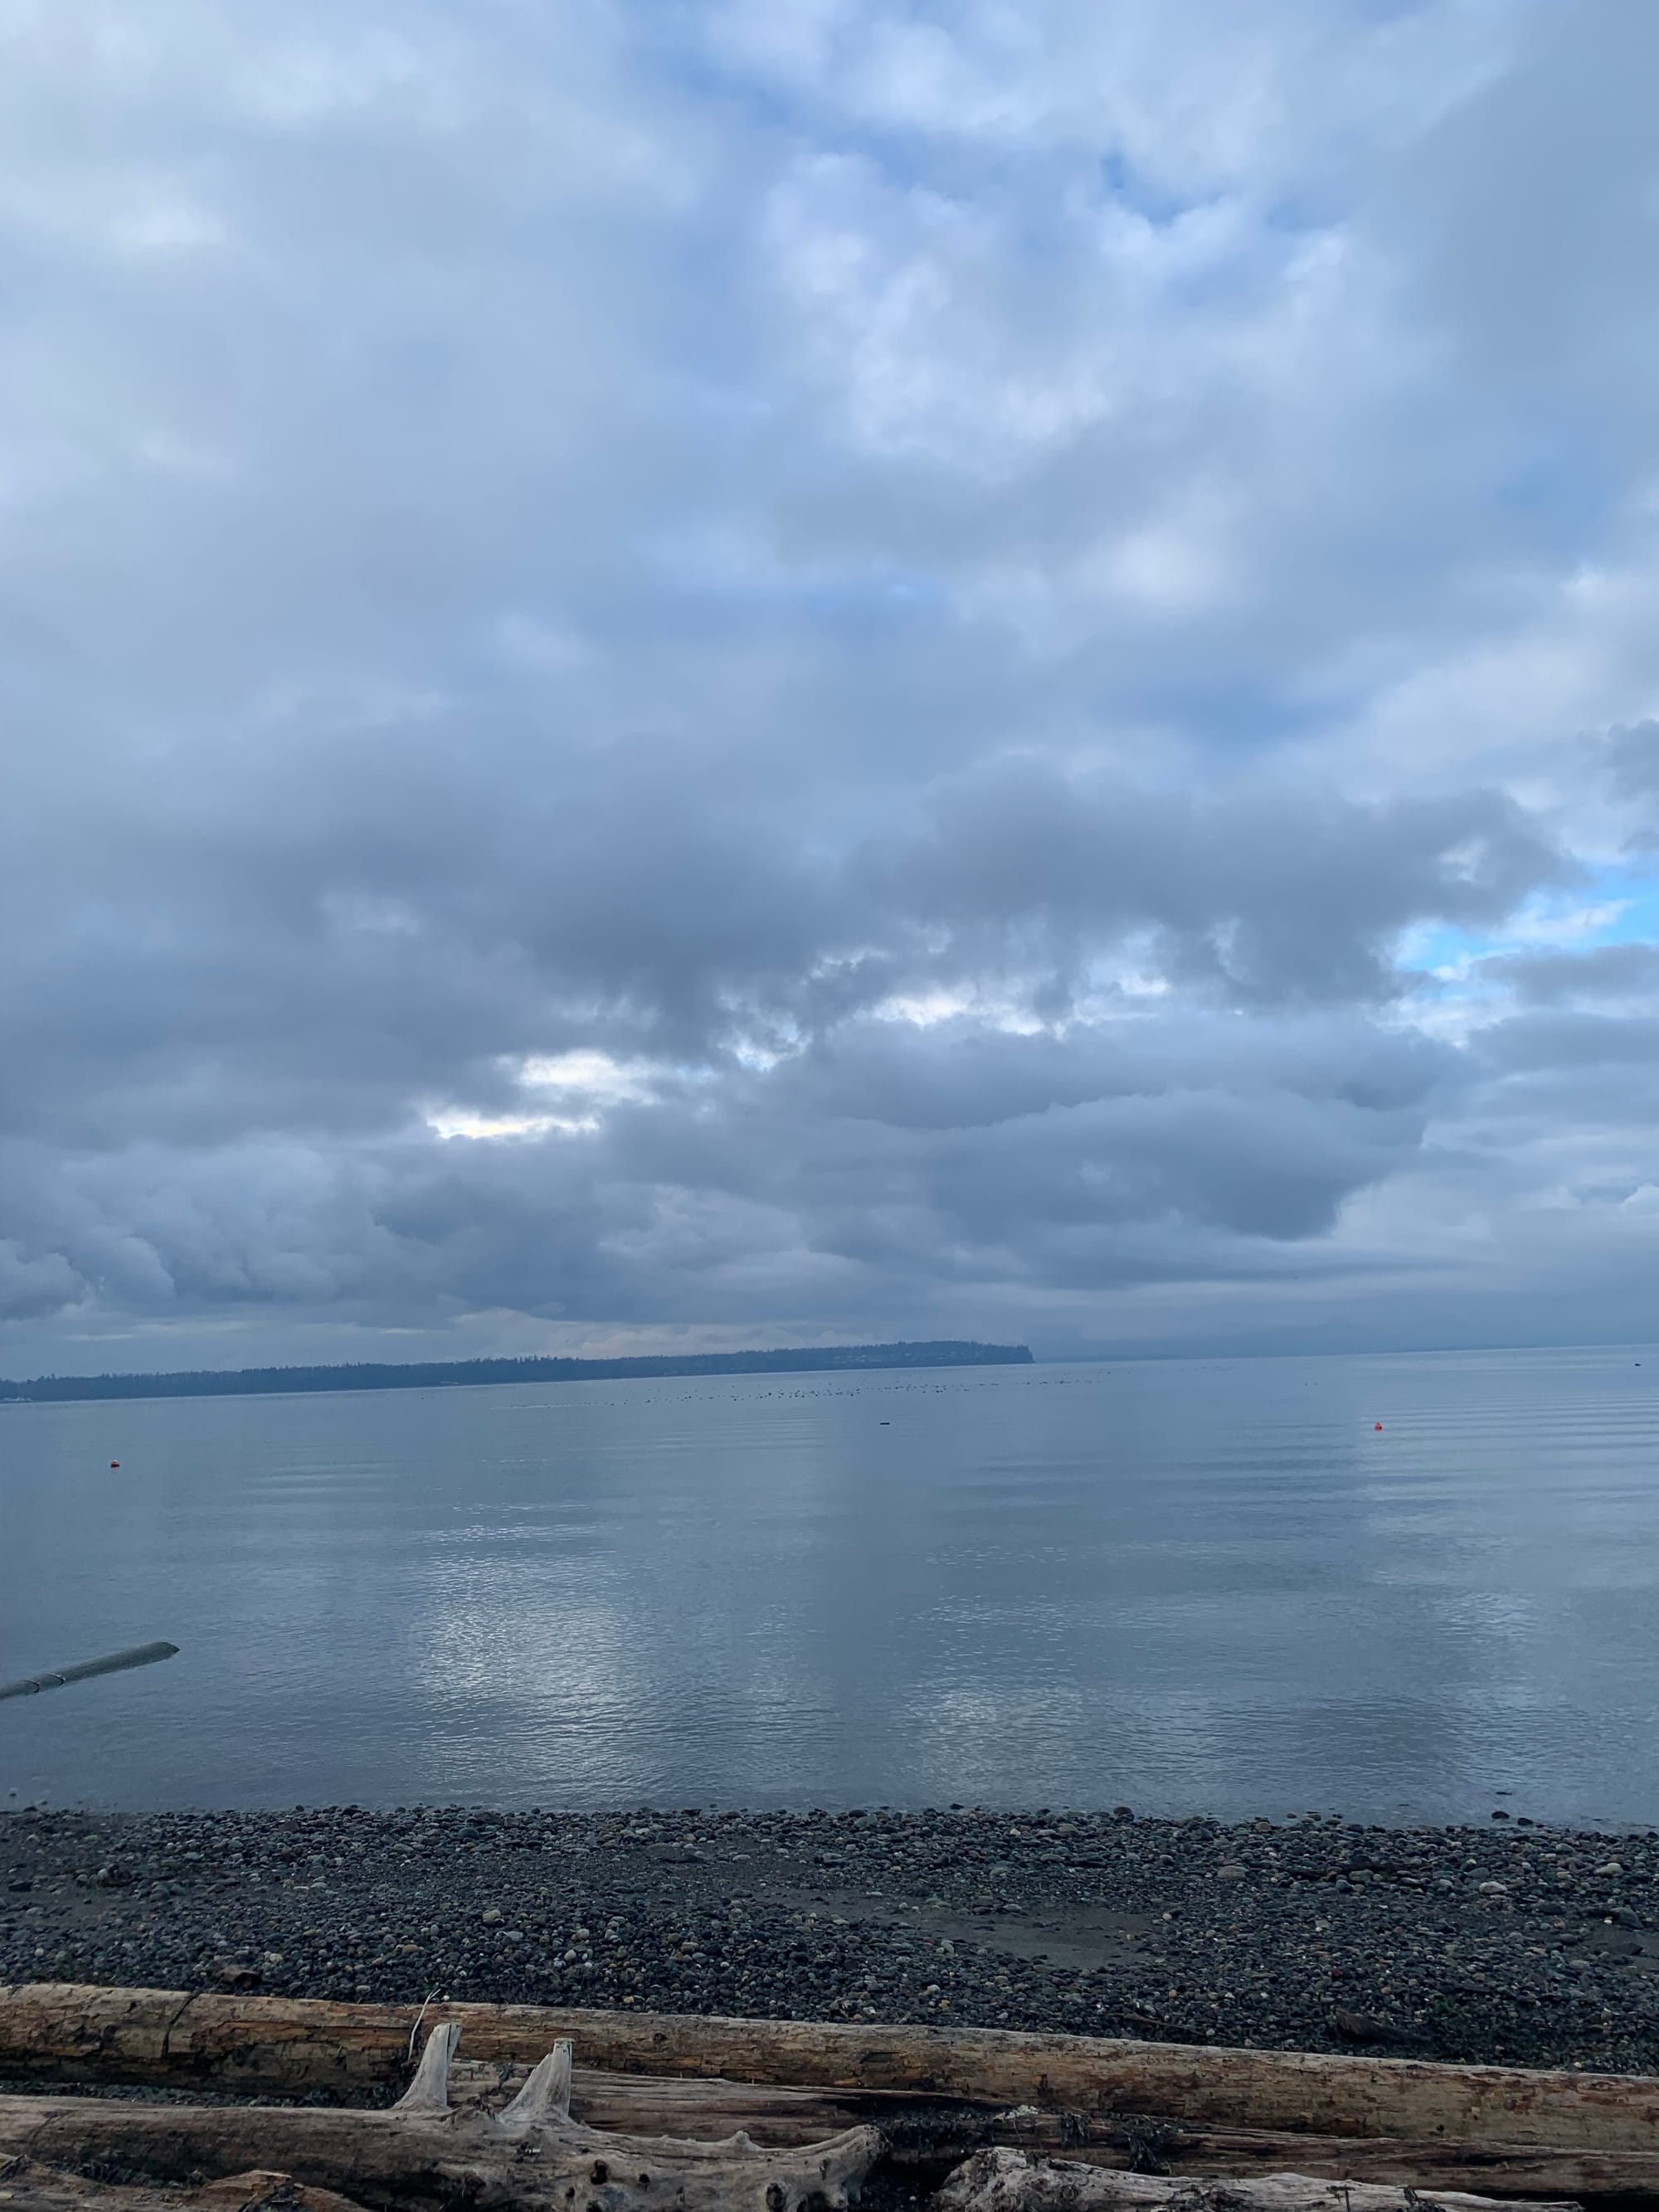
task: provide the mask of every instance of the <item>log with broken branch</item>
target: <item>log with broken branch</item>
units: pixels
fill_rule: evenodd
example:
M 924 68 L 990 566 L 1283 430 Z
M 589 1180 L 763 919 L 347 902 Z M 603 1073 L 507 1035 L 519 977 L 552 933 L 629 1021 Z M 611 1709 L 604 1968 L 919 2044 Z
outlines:
M 459 2029 L 451 2021 L 434 2027 L 408 2091 L 391 2110 L 321 2109 L 233 2104 L 197 2106 L 63 2097 L 0 2098 L 0 2156 L 9 2154 L 60 2169 L 118 2167 L 159 2181 L 264 2168 L 375 2208 L 428 2207 L 438 2212 L 460 2203 L 483 2212 L 568 2212 L 572 2203 L 604 2212 L 670 2204 L 690 2212 L 816 2212 L 844 2206 L 884 2148 L 880 2131 L 866 2126 L 798 2148 L 760 2148 L 740 2132 L 717 2142 L 596 2130 L 570 2115 L 571 2045 L 562 2039 L 538 2063 L 511 2104 L 498 2113 L 451 2106 L 447 2081 Z
M 759 2148 L 741 2132 L 715 2142 L 594 2128 L 571 2118 L 572 2046 L 562 2041 L 518 2085 L 510 2102 L 494 2112 L 477 2098 L 458 2106 L 448 2094 L 459 2029 L 448 2022 L 434 2029 L 409 2089 L 390 2112 L 229 2105 L 196 2107 L 64 2097 L 0 2099 L 0 2149 L 33 2179 L 3 2191 L 23 2212 L 152 2212 L 154 2186 L 214 2173 L 258 2181 L 264 2193 L 222 2211 L 246 2212 L 256 2203 L 278 2207 L 310 2191 L 313 2212 L 351 2212 L 352 2208 L 476 2206 L 487 2212 L 557 2212 L 580 2201 L 586 2212 L 668 2202 L 692 2212 L 751 2206 L 770 2212 L 823 2212 L 847 2203 L 886 2147 L 879 2132 L 866 2126 L 794 2149 Z M 1257 2180 L 1182 2181 L 1099 2169 L 1009 2148 L 979 2151 L 945 2180 L 939 2212 L 1401 2212 L 1425 2202 L 1414 2190 L 1366 2185 L 1339 2163 L 1332 2179 L 1279 2172 Z M 1447 2212 L 1494 2212 L 1496 2199 L 1458 2193 Z M 147 2176 L 151 2190 L 112 2187 L 110 2173 Z M 1007 2118 L 1028 2125 L 1043 2116 L 1016 2113 Z M 100 2176 L 95 2191 L 79 2176 Z
M 1190 2128 L 1510 2146 L 1659 2158 L 1659 2079 L 982 2030 L 755 2020 L 483 2004 L 386 2005 L 38 1984 L 0 1986 L 0 2075 L 192 2086 L 266 2096 L 356 2095 L 402 2082 L 422 2027 L 443 2021 L 463 2026 L 471 2057 L 495 2064 L 534 2061 L 558 2039 L 574 2038 L 588 2066 L 608 2073 L 687 2077 L 839 2091 L 893 2091 L 1103 2118 L 1133 2113 Z
M 62 2080 L 209 2085 L 221 2094 L 362 2098 L 405 2081 L 422 2028 L 467 2027 L 493 2057 L 449 2066 L 449 2136 L 526 2087 L 530 2072 L 511 2057 L 554 2023 L 598 2022 L 606 2057 L 635 2065 L 708 2063 L 707 2045 L 766 2079 L 574 2069 L 572 2122 L 623 2136 L 712 2144 L 744 2135 L 761 2148 L 795 2148 L 877 2127 L 889 2142 L 890 2162 L 917 2181 L 934 2182 L 976 2148 L 998 2145 L 1112 2168 L 1228 2179 L 1295 2170 L 1312 2182 L 1525 2196 L 1659 2200 L 1659 2084 L 1642 2077 L 1570 2075 L 957 2031 L 589 2014 L 493 2006 L 400 2008 L 45 1985 L 0 1990 L 0 2072 Z M 234 2119 L 169 2107 L 137 2120 L 133 2104 L 76 2100 L 72 2121 L 38 2099 L 0 2100 L 0 2152 L 29 2147 L 49 2114 L 58 2147 L 107 2164 L 137 2130 L 153 2164 L 189 2147 L 203 2171 L 285 2164 L 276 2152 L 307 2128 L 337 2162 L 357 2114 Z M 1291 2091 L 1316 2088 L 1280 2127 L 1180 2116 L 1170 2106 L 1285 2113 Z M 896 2075 L 969 2085 L 980 2094 L 875 2086 Z M 983 2089 L 1034 2076 L 1038 2098 L 1010 2106 Z M 1319 2102 L 1349 2122 L 1340 2134 L 1310 2124 Z M 1497 2118 L 1504 2134 L 1473 2133 L 1472 2121 Z
M 1150 2124 L 1141 2119 L 938 2105 L 922 2098 L 880 2105 L 888 2166 L 915 2185 L 933 2186 L 979 2147 L 1027 2148 L 1107 2168 L 1137 2171 L 1150 2164 L 1176 2177 L 1235 2179 L 1294 2168 L 1322 2182 L 1375 2184 L 1537 2198 L 1659 2199 L 1659 2158 L 1493 2143 L 1452 2144 L 1432 2139 L 1345 2138 Z M 49 2145 L 54 2156 L 106 2166 L 137 2162 L 151 2172 L 222 2171 L 229 2161 L 272 2163 L 300 2141 L 339 2154 L 361 2116 L 349 2109 L 216 2106 L 197 2107 L 83 2097 L 0 2096 L 0 2154 Z M 816 2091 L 789 2092 L 725 2082 L 661 2082 L 637 2076 L 613 2106 L 590 2106 L 580 2117 L 601 2131 L 711 2142 L 743 2132 L 769 2148 L 802 2146 L 869 2122 L 870 2106 L 853 2097 L 843 2106 Z
M 1291 2166 L 1315 2178 L 1540 2197 L 1659 2197 L 1659 2152 L 1602 2154 L 1576 2148 L 1441 2138 L 1348 2137 L 1188 2124 L 1130 2113 L 1087 2114 L 902 2091 L 803 2088 L 714 2079 L 622 2075 L 577 2067 L 573 2073 L 573 2109 L 594 2126 L 711 2138 L 742 2130 L 762 2143 L 799 2143 L 865 2124 L 878 2126 L 888 2140 L 887 2165 L 916 2182 L 936 2182 L 977 2148 L 1000 2144 L 1109 2167 L 1205 2177 L 1262 2176 Z M 499 2104 L 523 2082 L 526 2068 L 460 2061 L 451 2069 L 452 2095 L 457 2103 Z

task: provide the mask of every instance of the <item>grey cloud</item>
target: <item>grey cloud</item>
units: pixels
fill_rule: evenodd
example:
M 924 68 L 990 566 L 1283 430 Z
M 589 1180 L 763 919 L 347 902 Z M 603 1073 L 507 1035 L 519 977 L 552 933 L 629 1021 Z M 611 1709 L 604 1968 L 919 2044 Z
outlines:
M 1621 797 L 1644 799 L 1659 793 L 1659 721 L 1646 720 L 1611 732 L 1607 743 L 1607 764 L 1613 789 Z
M 8 802 L 0 811 L 0 1366 L 264 1356 L 264 1347 L 518 1347 L 599 1329 L 1018 1331 L 1050 1343 L 1310 1325 L 1305 1285 L 1337 1285 L 1360 1332 L 1421 1304 L 1408 1265 L 1461 1281 L 1477 1247 L 1539 1261 L 1534 1200 L 1565 1176 L 1583 1256 L 1641 1178 L 1650 946 L 1481 957 L 1527 902 L 1574 900 L 1650 797 L 1641 500 L 1657 459 L 1646 392 L 1649 151 L 1631 101 L 1647 33 L 1616 9 L 1273 8 L 1205 10 L 1196 52 L 1158 7 L 1042 6 L 1012 46 L 995 12 L 966 9 L 951 36 L 893 8 L 533 10 L 160 3 L 143 15 L 105 3 L 0 32 L 0 246 L 20 306 L 0 345 L 0 558 Z M 1430 1004 L 1413 946 L 1448 931 L 1529 1014 Z M 1457 743 L 1437 748 L 1413 687 L 1444 682 Z M 1510 739 L 1546 689 L 1555 734 Z
M 1354 1024 L 1291 1023 L 1280 1032 L 1218 1038 L 1194 1021 L 1144 1026 L 1128 1047 L 1091 1028 L 1071 1038 L 917 1035 L 886 1023 L 846 1027 L 773 1073 L 727 1075 L 689 1109 L 684 1097 L 619 1108 L 599 1134 L 501 1146 L 409 1139 L 365 1149 L 246 1139 L 204 1155 L 137 1147 L 49 1176 L 39 1155 L 11 1161 L 12 1177 L 30 1179 L 35 1237 L 76 1269 L 75 1291 L 150 1310 L 301 1299 L 377 1304 L 421 1296 L 580 1320 L 718 1318 L 740 1322 L 757 1285 L 835 1312 L 900 1309 L 942 1284 L 1097 1285 L 1177 1271 L 1198 1238 L 1208 1265 L 1248 1274 L 1249 1240 L 1308 1237 L 1328 1227 L 1344 1197 L 1385 1176 L 1420 1145 L 1431 1097 L 1458 1079 L 1454 1056 Z M 35 1285 L 40 1310 L 64 1296 L 61 1273 Z
M 1148 1013 L 1133 1021 L 1075 1024 L 1061 1034 L 993 1032 L 970 1022 L 943 1022 L 919 1036 L 902 1024 L 873 1020 L 845 1026 L 836 1037 L 776 1072 L 775 1092 L 789 1114 L 865 1121 L 921 1130 L 975 1127 L 1106 1099 L 1155 1098 L 1173 1091 L 1243 1094 L 1266 1087 L 1306 1098 L 1338 1100 L 1380 1112 L 1422 1105 L 1440 1085 L 1455 1082 L 1461 1055 L 1413 1033 L 1385 1030 L 1362 1017 L 1318 1014 L 1221 1024 L 1197 1011 Z
M 1659 989 L 1659 945 L 1633 941 L 1600 945 L 1583 951 L 1544 951 L 1495 957 L 1482 963 L 1482 973 L 1511 988 L 1524 1000 L 1543 1005 L 1650 999 Z
M 1468 793 L 1455 799 L 1364 806 L 1304 790 L 1250 788 L 1208 799 L 1031 769 L 997 773 L 943 795 L 939 826 L 885 854 L 871 872 L 891 903 L 908 907 L 923 927 L 957 927 L 983 957 L 998 935 L 1046 950 L 1056 970 L 1113 935 L 1152 926 L 1164 939 L 1158 967 L 1247 1002 L 1301 997 L 1347 1002 L 1393 991 L 1392 940 L 1409 920 L 1497 921 L 1528 890 L 1563 874 L 1565 860 L 1501 793 Z
M 595 1042 L 618 1052 L 713 1062 L 750 1039 L 802 1041 L 894 994 L 975 981 L 1054 1017 L 1090 988 L 1091 966 L 1130 943 L 1147 981 L 1198 987 L 1223 1004 L 1344 1003 L 1391 995 L 1390 939 L 1412 921 L 1494 919 L 1565 865 L 1539 830 L 1498 795 L 1369 807 L 1299 793 L 1159 793 L 1030 763 L 917 795 L 909 836 L 870 833 L 841 854 L 817 848 L 797 812 L 742 786 L 710 792 L 706 766 L 641 747 L 628 763 L 567 765 L 523 730 L 491 743 L 422 729 L 358 744 L 342 765 L 304 754 L 195 806 L 182 831 L 160 803 L 125 792 L 111 821 L 77 797 L 62 836 L 16 858 L 13 899 L 40 911 L 64 896 L 49 884 L 73 839 L 82 893 L 50 937 L 32 944 L 21 928 L 7 982 L 12 1126 L 75 1129 L 91 1140 L 191 1131 L 204 1140 L 274 1125 L 366 1129 L 445 1094 L 497 1109 L 512 1095 L 501 1062 Z
M 1659 63 L 1659 22 L 1613 0 L 1584 0 L 1578 7 L 1537 11 L 1530 47 L 1413 148 L 1411 179 L 1394 203 L 1395 216 L 1413 217 L 1413 275 L 1434 294 L 1436 312 L 1472 347 L 1496 395 L 1554 403 L 1558 429 L 1595 453 L 1607 430 L 1629 431 L 1629 422 L 1592 422 L 1566 413 L 1574 404 L 1635 409 L 1651 428 L 1651 384 L 1644 365 L 1656 335 L 1655 279 L 1659 274 L 1659 233 L 1652 199 L 1659 167 L 1641 88 Z
M 1542 1072 L 1578 1085 L 1589 1073 L 1621 1062 L 1643 1066 L 1659 1058 L 1659 1016 L 1612 1016 L 1586 1012 L 1560 1012 L 1529 1013 L 1492 1025 L 1481 1034 L 1481 1049 L 1486 1057 L 1506 1068 Z

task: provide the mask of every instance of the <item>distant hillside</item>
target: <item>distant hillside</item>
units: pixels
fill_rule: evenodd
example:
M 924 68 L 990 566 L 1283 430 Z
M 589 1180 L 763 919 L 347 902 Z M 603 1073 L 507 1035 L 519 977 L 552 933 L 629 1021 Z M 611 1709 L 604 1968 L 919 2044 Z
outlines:
M 398 1389 L 723 1375 L 813 1372 L 1030 1364 L 1030 1347 L 948 1341 L 597 1359 L 551 1357 L 406 1364 L 364 1364 L 145 1374 L 49 1376 L 15 1383 L 0 1380 L 0 1403 Z

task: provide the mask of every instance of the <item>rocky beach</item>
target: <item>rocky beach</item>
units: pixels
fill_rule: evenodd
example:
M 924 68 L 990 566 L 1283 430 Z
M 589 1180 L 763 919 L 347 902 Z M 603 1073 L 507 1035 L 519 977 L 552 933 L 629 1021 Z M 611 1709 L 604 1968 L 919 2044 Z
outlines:
M 0 1817 L 0 1978 L 241 1990 L 350 1999 L 460 1998 L 784 2017 L 935 2021 L 1214 2043 L 1644 2071 L 1659 2069 L 1659 1838 L 1577 1832 L 1500 1819 L 1480 1828 L 1389 1829 L 1316 1817 L 1279 1824 L 1039 1812 L 569 1814 L 348 1807 L 273 1813 L 106 1814 L 30 1808 Z

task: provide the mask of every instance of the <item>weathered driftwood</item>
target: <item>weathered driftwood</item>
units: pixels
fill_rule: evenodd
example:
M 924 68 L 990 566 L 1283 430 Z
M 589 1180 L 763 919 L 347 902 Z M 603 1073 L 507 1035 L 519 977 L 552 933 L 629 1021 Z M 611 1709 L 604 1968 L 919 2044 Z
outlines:
M 1659 2152 L 1601 2154 L 1580 2149 L 1443 2138 L 1332 2137 L 1304 2133 L 1210 2127 L 1125 2114 L 1085 2114 L 902 2091 L 802 2088 L 714 2079 L 620 2075 L 575 2068 L 572 2110 L 593 2126 L 710 2138 L 741 2130 L 763 2144 L 799 2143 L 861 2124 L 879 2126 L 889 2142 L 888 2163 L 915 2179 L 936 2182 L 977 2148 L 1003 2144 L 1121 2170 L 1147 2164 L 1177 2176 L 1262 2176 L 1292 2167 L 1316 2177 L 1546 2197 L 1659 2196 Z M 461 2062 L 451 2068 L 452 2094 L 457 2104 L 499 2104 L 522 2083 L 526 2068 Z
M 573 2069 L 572 2110 L 578 2118 L 595 2127 L 683 2135 L 693 2139 L 710 2139 L 743 2130 L 760 2143 L 797 2143 L 856 2125 L 874 2124 L 885 2130 L 915 2124 L 945 2130 L 963 2144 L 958 2157 L 986 2138 L 984 2130 L 1000 2109 L 985 2100 L 935 2098 L 924 2092 L 821 2088 L 727 2081 L 721 2077 L 657 2076 L 617 2073 L 578 2067 Z M 459 2061 L 451 2067 L 451 2103 L 458 2109 L 497 2106 L 520 2086 L 529 2069 L 521 2066 Z
M 1355 2184 L 1542 2199 L 1659 2198 L 1659 2156 L 1472 2141 L 1460 2143 L 1436 2138 L 1336 2137 L 1280 2131 L 1216 2129 L 1097 2117 L 1005 2113 L 985 2148 L 1024 2148 L 1103 2169 L 1152 2169 L 1151 2176 L 1231 2182 L 1291 2170 L 1326 2185 Z
M 826 2088 L 909 2090 L 1089 2115 L 1136 2113 L 1198 2126 L 1659 2155 L 1659 2079 L 975 2030 L 763 2021 L 512 2006 L 439 2004 L 426 2017 L 464 2024 L 470 2056 L 490 2063 L 532 2061 L 556 2039 L 575 2037 L 591 2066 L 611 2072 L 696 2075 Z M 61 2079 L 194 2083 L 264 2095 L 353 2094 L 402 2079 L 418 2015 L 416 2007 L 25 1984 L 0 1989 L 0 2074 Z
M 1008 2148 L 978 2153 L 952 2174 L 934 2200 L 935 2212 L 1419 2212 L 1419 2208 L 1445 2208 L 1445 2212 L 1499 2212 L 1498 2199 L 1441 2191 L 1427 2200 L 1412 2190 L 1328 2182 L 1291 2172 L 1211 2186 L 1033 2157 Z M 1579 2212 L 1570 2202 L 1534 2208 L 1536 2212 Z
M 568 2212 L 572 2203 L 605 2212 L 668 2203 L 689 2212 L 790 2212 L 842 2205 L 882 2153 L 884 2138 L 874 2128 L 856 2129 L 808 2146 L 762 2149 L 741 2133 L 717 2142 L 595 2130 L 569 2115 L 570 2045 L 562 2041 L 538 2065 L 510 2106 L 498 2114 L 450 2109 L 447 2074 L 459 2028 L 447 2022 L 433 2029 L 410 2090 L 389 2112 L 231 2105 L 198 2107 L 60 2097 L 0 2099 L 0 2151 L 62 2167 L 117 2166 L 159 2179 L 274 2169 L 374 2207 L 450 2207 L 462 2202 L 481 2212 Z
M 258 2171 L 228 2177 L 186 2191 L 163 2185 L 118 2185 L 21 2160 L 0 2162 L 0 2195 L 6 2200 L 7 2212 L 362 2212 L 344 2197 L 327 2190 L 305 2188 L 286 2174 Z
M 48 1670 L 0 1686 L 0 1700 L 39 1694 L 44 1691 L 103 1674 L 143 1667 L 177 1655 L 179 1647 L 167 1641 L 157 1641 L 58 1669 Z
M 1005 2151 L 980 2152 L 952 2174 L 933 2202 L 933 2212 L 1513 2212 L 1498 2200 L 1444 2191 L 1425 2198 L 1413 2191 L 1316 2182 L 1303 2175 L 1280 2173 L 1243 2184 L 1200 2185 L 1091 2169 Z M 164 2185 L 117 2185 L 21 2160 L 0 2164 L 0 2191 L 11 2212 L 363 2212 L 352 2201 L 331 2191 L 306 2187 L 285 2174 L 257 2169 L 185 2191 Z M 1538 2205 L 1534 2212 L 1580 2212 L 1569 2203 Z
M 1164 2176 L 1205 2177 L 1214 2185 L 1203 2203 L 1222 2208 L 1235 2181 L 1295 2172 L 1317 2194 L 1382 2185 L 1380 2212 L 1392 2212 L 1401 2187 L 1471 2195 L 1659 2199 L 1659 2154 L 1451 2139 L 1350 2138 L 1164 2122 L 1127 2113 L 1081 2114 L 896 2092 L 801 2088 L 701 2079 L 581 2073 L 590 2090 L 583 2125 L 568 2118 L 569 2049 L 556 2051 L 537 2069 L 450 2062 L 458 2030 L 452 2022 L 434 2032 L 414 2083 L 393 2112 L 107 2103 L 89 2099 L 0 2098 L 0 2165 L 9 2152 L 102 2171 L 168 2177 L 278 2168 L 313 2189 L 346 2191 L 362 2204 L 439 2203 L 461 2195 L 488 2205 L 549 2206 L 548 2183 L 574 2168 L 582 2205 L 593 2201 L 594 2164 L 620 2143 L 625 2162 L 641 2147 L 679 2191 L 686 2163 L 699 2168 L 686 2202 L 796 2203 L 801 2190 L 830 2202 L 855 2174 L 813 2166 L 821 2153 L 858 2144 L 852 2166 L 868 2166 L 883 2138 L 866 2123 L 879 2117 L 899 2169 L 934 2183 L 981 2146 L 1011 2145 L 1099 2169 L 1157 2168 L 1153 2174 L 1129 2172 L 1114 2204 L 1157 2203 L 1179 2184 L 1150 2187 Z M 93 2212 L 82 2184 L 59 2176 L 44 2184 L 38 2212 Z M 799 2146 L 797 2160 L 766 2169 L 764 2151 L 741 2140 L 756 2131 L 774 2148 Z M 556 2133 L 552 2165 L 542 2135 L 527 2154 L 522 2135 L 548 2126 Z M 110 2197 L 106 2212 L 148 2212 L 147 2202 Z M 1039 2158 L 1046 2205 L 1062 2185 Z M 465 2086 L 453 2105 L 440 2087 L 445 2071 Z M 1237 2212 L 1281 2212 L 1245 2197 Z M 493 2118 L 486 2106 L 511 2095 L 514 2102 Z M 15 2212 L 37 2212 L 13 2190 Z M 737 2177 L 719 2169 L 735 2155 Z

